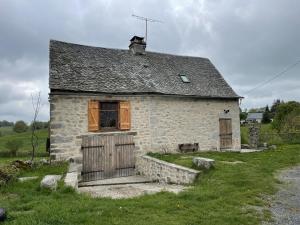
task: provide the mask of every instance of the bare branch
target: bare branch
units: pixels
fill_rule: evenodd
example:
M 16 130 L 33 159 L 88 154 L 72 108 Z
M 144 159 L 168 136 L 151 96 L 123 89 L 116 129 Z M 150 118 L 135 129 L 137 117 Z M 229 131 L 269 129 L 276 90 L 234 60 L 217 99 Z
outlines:
M 31 94 L 32 105 L 34 112 L 33 120 L 31 126 L 32 135 L 31 136 L 32 154 L 31 161 L 33 161 L 35 156 L 35 151 L 37 150 L 38 146 L 38 137 L 36 134 L 36 123 L 37 119 L 41 106 L 41 92 L 38 92 L 36 96 L 33 95 L 35 94 Z

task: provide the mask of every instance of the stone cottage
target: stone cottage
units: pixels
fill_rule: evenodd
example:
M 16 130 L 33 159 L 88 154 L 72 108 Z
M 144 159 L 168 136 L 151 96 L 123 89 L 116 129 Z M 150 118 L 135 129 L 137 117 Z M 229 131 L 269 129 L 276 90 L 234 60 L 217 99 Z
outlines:
M 134 145 L 134 155 L 144 154 L 150 151 L 155 152 L 160 151 L 177 152 L 181 144 L 193 144 L 199 150 L 240 150 L 239 97 L 228 84 L 209 59 L 205 58 L 166 54 L 146 51 L 146 44 L 143 38 L 135 36 L 130 40 L 129 50 L 124 50 L 80 45 L 50 40 L 50 68 L 49 83 L 50 93 L 49 97 L 50 105 L 50 155 L 57 160 L 66 160 L 72 158 L 82 158 L 83 150 L 83 137 L 95 136 L 108 138 L 115 135 L 128 135 L 132 136 L 131 144 Z M 94 147 L 105 148 L 103 143 L 98 145 L 94 143 Z M 125 141 L 124 146 L 129 144 Z

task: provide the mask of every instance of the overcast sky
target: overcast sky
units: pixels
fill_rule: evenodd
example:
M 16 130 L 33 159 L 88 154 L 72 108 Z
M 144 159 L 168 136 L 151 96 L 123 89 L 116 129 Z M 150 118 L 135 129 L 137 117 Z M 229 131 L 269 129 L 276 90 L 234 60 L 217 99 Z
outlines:
M 14 121 L 20 119 L 30 121 L 32 117 L 31 94 L 41 90 L 43 106 L 38 120 L 48 120 L 49 116 L 48 93 L 48 56 L 49 40 L 54 39 L 63 41 L 103 47 L 127 49 L 130 38 L 134 35 L 144 35 L 145 26 L 143 22 L 132 17 L 132 13 L 160 20 L 164 23 L 150 23 L 147 50 L 176 54 L 208 57 L 212 61 L 236 92 L 240 95 L 245 97 L 242 104 L 242 108 L 260 107 L 272 103 L 274 99 L 279 98 L 285 100 L 300 100 L 300 63 L 277 79 L 260 88 L 247 94 L 247 91 L 278 74 L 288 66 L 300 60 L 300 0 L 250 0 L 246 1 L 236 0 L 194 0 L 189 1 L 175 0 L 132 1 L 116 0 L 112 1 L 106 0 L 72 0 L 68 1 L 60 0 L 0 0 L 0 120 L 4 119 Z

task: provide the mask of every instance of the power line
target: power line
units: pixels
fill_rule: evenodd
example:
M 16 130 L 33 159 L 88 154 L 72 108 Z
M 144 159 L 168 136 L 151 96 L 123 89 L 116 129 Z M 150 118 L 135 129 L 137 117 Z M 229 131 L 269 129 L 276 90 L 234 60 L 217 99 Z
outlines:
M 244 93 L 247 94 L 248 94 L 253 91 L 261 87 L 266 85 L 275 79 L 285 74 L 285 73 L 293 68 L 300 63 L 300 60 L 299 60 L 294 63 L 290 65 L 285 69 L 271 78 L 260 84 L 259 84 L 255 87 L 251 89 Z

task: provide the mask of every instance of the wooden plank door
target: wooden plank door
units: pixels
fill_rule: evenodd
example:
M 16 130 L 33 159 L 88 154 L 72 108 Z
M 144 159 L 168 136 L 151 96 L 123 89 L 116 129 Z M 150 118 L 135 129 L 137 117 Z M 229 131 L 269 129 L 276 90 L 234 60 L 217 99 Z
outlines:
M 220 149 L 228 149 L 232 148 L 232 120 L 229 118 L 221 118 L 223 119 L 219 119 L 219 123 L 220 139 Z
M 116 171 L 116 176 L 118 177 L 129 176 L 134 175 L 135 165 L 135 158 L 134 151 L 135 145 L 133 141 L 133 136 L 129 135 L 124 135 L 120 136 L 116 136 L 116 140 L 114 152 L 114 167 Z
M 134 151 L 135 147 L 132 135 L 117 135 L 99 136 L 93 135 L 95 136 L 84 136 L 82 140 L 83 167 L 82 172 L 82 180 L 87 181 L 117 177 L 134 175 L 135 171 L 135 162 Z
M 92 136 L 88 136 L 90 137 L 84 137 L 82 141 L 82 144 L 83 160 L 82 177 L 83 181 L 87 181 L 91 180 L 102 179 L 104 178 L 105 164 L 102 160 L 98 160 L 101 159 L 105 159 L 105 150 L 104 146 L 105 140 L 97 138 L 98 137 Z

